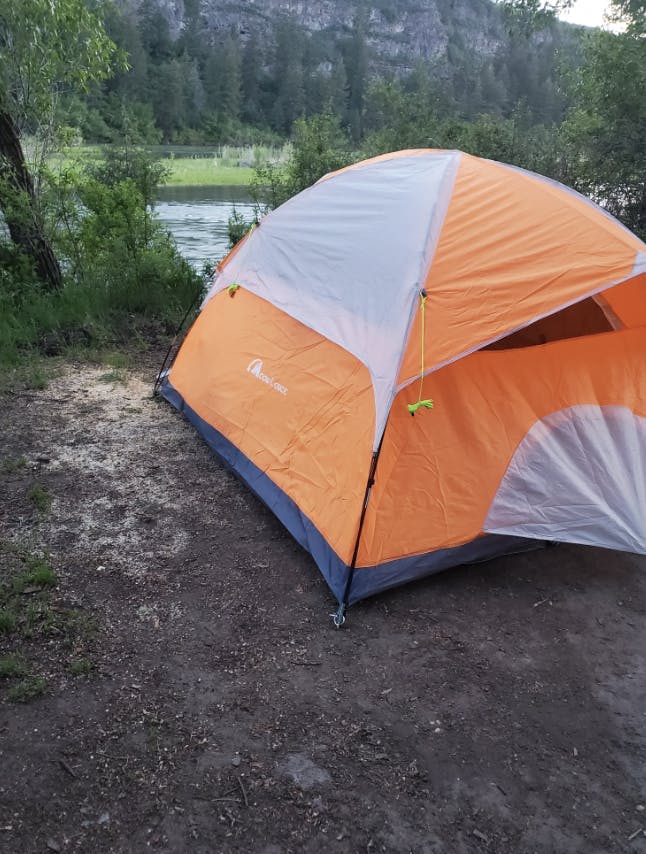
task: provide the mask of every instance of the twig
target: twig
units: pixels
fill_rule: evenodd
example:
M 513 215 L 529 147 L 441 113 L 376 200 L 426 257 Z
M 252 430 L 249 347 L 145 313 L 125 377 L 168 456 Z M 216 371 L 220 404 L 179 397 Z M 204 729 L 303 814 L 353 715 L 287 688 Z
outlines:
M 639 828 L 639 829 L 635 831 L 632 835 L 628 837 L 628 841 L 632 841 L 633 840 L 642 833 L 644 832 L 644 828 Z
M 249 808 L 249 804 L 247 794 L 241 779 L 242 778 L 238 777 L 236 778 L 240 787 L 244 800 L 245 807 Z
M 60 758 L 59 760 L 59 764 L 63 770 L 67 772 L 72 778 L 77 778 L 77 775 L 68 763 L 64 759 Z

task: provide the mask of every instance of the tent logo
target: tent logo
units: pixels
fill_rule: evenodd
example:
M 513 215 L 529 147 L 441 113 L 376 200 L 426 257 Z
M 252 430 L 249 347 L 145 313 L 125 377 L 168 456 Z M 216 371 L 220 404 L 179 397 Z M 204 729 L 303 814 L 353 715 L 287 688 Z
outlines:
M 286 397 L 288 389 L 280 383 L 267 375 L 263 371 L 263 363 L 261 359 L 257 358 L 250 362 L 246 369 L 248 373 L 265 383 Z

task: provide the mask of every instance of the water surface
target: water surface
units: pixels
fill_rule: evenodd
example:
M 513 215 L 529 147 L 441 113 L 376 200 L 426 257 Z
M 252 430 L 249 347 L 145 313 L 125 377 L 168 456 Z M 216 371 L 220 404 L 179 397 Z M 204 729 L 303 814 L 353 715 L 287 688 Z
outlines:
M 163 187 L 159 189 L 155 209 L 160 219 L 172 234 L 182 255 L 200 270 L 205 263 L 219 261 L 228 251 L 227 222 L 234 208 L 249 221 L 253 218 L 254 208 L 248 191 L 243 187 L 206 186 L 202 187 Z

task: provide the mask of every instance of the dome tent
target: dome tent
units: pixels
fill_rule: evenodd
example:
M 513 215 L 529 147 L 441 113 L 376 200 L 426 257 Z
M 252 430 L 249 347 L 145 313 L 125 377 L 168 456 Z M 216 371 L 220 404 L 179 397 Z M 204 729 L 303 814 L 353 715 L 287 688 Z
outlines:
M 329 175 L 264 218 L 219 266 L 210 290 L 169 371 L 163 373 L 159 392 L 183 413 L 213 449 L 270 508 L 314 558 L 340 605 L 336 620 L 341 623 L 346 606 L 374 593 L 441 569 L 519 549 L 537 539 L 584 543 L 646 553 L 646 335 L 646 246 L 599 207 L 565 187 L 533 173 L 454 151 L 410 150 L 368 160 Z

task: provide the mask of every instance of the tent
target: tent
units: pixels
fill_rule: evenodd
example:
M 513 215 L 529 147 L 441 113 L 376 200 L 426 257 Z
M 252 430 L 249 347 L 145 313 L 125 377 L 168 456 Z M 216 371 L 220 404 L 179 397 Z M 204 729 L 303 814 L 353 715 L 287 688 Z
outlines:
M 342 623 L 347 604 L 431 572 L 517 550 L 537 540 L 564 541 L 646 553 L 646 245 L 600 208 L 568 188 L 533 173 L 456 151 L 408 150 L 368 160 L 329 175 L 270 214 L 225 258 L 170 369 L 161 375 L 161 394 L 182 412 L 225 463 L 270 507 L 300 544 L 310 552 L 340 604 L 335 622 Z

